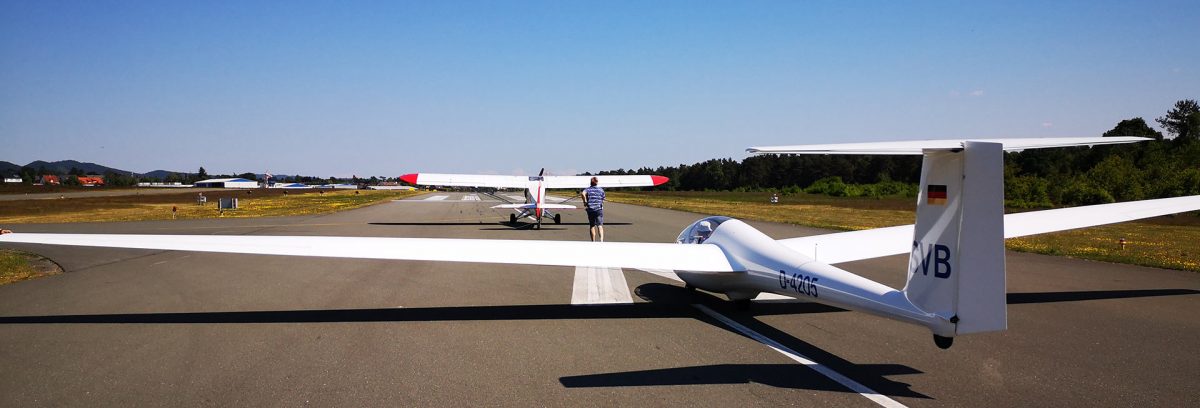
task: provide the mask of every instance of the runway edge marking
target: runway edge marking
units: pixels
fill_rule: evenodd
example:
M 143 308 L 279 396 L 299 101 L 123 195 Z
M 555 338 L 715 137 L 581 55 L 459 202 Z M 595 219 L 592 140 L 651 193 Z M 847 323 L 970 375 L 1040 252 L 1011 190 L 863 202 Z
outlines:
M 694 303 L 692 306 L 709 316 L 755 340 L 815 371 L 882 406 L 892 408 L 901 408 L 906 406 L 859 383 L 841 374 L 826 366 L 816 362 L 801 354 L 755 331 L 736 322 L 729 318 L 714 311 L 706 306 Z

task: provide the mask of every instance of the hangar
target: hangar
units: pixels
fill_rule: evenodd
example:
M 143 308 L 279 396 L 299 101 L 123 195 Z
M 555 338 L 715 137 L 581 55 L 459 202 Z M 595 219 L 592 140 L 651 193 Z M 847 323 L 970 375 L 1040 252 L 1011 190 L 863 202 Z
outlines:
M 260 184 L 256 181 L 242 178 L 225 178 L 221 179 L 211 179 L 199 181 L 193 184 L 195 187 L 214 188 L 258 188 Z

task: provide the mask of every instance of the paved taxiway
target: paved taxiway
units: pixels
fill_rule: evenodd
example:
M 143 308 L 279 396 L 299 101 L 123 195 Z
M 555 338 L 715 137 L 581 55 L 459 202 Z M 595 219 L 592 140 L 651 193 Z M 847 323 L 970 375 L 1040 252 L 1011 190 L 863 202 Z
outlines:
M 777 406 L 781 405 L 868 406 L 874 403 L 710 317 L 692 304 L 701 304 L 906 406 L 1059 406 L 1200 405 L 1200 279 L 1198 274 L 1016 253 L 1008 253 L 1009 330 L 1004 333 L 961 337 L 949 351 L 935 348 L 927 330 L 861 314 L 804 303 L 760 303 L 743 313 L 710 294 L 688 292 L 671 280 L 632 269 L 623 272 L 633 305 L 572 306 L 575 268 L 283 257 L 95 248 L 45 247 L 6 244 L 46 254 L 64 266 L 66 274 L 0 287 L 0 406 L 79 405 L 332 405 L 347 406 L 443 405 L 594 406 L 631 405 Z M 493 203 L 462 200 L 462 194 L 450 194 L 442 203 L 392 202 L 343 213 L 306 217 L 11 226 L 25 232 L 385 236 L 587 240 L 586 220 L 582 212 L 564 212 L 564 225 L 546 224 L 542 230 L 514 229 L 498 223 L 508 214 L 487 208 Z M 609 240 L 670 242 L 697 214 L 610 204 L 606 216 Z M 904 256 L 841 265 L 894 287 L 904 284 Z M 750 223 L 779 238 L 811 234 L 818 230 L 767 223 Z

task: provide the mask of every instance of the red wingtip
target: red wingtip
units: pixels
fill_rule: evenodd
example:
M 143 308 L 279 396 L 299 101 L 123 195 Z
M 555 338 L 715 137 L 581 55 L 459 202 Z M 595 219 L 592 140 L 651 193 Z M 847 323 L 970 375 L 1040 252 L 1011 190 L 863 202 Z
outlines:
M 669 177 L 655 175 L 651 175 L 652 181 L 654 186 L 657 186 L 665 183 L 669 181 Z
M 399 177 L 400 180 L 407 183 L 415 185 L 417 180 L 418 174 L 414 173 L 412 174 L 406 174 Z

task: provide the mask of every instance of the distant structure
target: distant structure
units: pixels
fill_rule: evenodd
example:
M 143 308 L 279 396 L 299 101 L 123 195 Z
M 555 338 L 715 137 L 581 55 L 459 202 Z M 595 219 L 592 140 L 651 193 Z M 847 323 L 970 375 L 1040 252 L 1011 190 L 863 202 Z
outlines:
M 405 185 L 398 182 L 388 181 L 384 181 L 377 184 L 378 185 L 367 186 L 368 189 L 377 190 L 416 190 L 415 187 Z
M 242 178 L 226 178 L 222 179 L 211 179 L 199 181 L 193 184 L 195 187 L 210 188 L 258 188 L 260 184 L 256 181 Z
M 58 176 L 54 175 L 41 175 L 40 178 L 40 183 L 46 185 L 60 185 L 61 182 Z
M 295 189 L 308 189 L 312 187 L 301 183 L 271 183 L 270 188 Z
M 166 188 L 175 188 L 194 187 L 190 184 L 183 184 L 180 182 L 140 182 L 136 185 L 139 187 Z
M 15 176 L 11 176 L 13 177 L 5 177 L 4 179 L 4 183 L 8 184 L 13 183 L 20 183 L 24 180 L 22 178 Z
M 416 188 L 411 186 L 391 185 L 375 185 L 373 186 L 367 186 L 368 189 L 375 190 L 403 190 L 407 191 L 412 190 L 416 190 Z
M 76 177 L 82 186 L 104 186 L 105 182 L 102 177 L 96 176 L 81 176 Z

